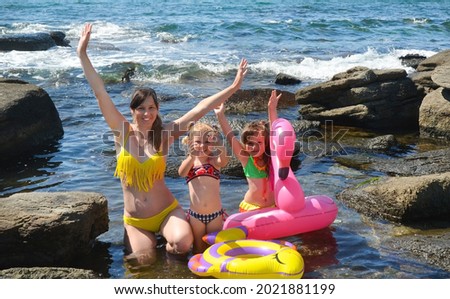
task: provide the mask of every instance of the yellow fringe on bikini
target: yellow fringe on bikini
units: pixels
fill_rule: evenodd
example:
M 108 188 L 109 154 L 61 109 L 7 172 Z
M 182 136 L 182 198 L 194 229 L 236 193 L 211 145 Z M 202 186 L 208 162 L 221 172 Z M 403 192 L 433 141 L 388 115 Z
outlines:
M 154 181 L 163 178 L 166 167 L 165 159 L 160 151 L 142 163 L 140 162 L 126 150 L 122 148 L 117 159 L 117 164 L 114 176 L 119 178 L 128 186 L 137 188 L 140 191 L 148 192 L 153 186 Z

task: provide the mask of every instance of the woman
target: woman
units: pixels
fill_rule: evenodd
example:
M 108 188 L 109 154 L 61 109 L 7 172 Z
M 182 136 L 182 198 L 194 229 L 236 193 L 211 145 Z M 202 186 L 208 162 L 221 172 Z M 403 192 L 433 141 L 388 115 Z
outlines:
M 118 161 L 115 175 L 120 177 L 123 191 L 124 203 L 124 221 L 125 233 L 124 238 L 126 249 L 132 253 L 152 251 L 156 246 L 156 233 L 160 233 L 167 240 L 166 249 L 169 253 L 178 254 L 188 253 L 194 240 L 191 229 L 185 218 L 184 212 L 166 185 L 164 179 L 164 174 L 169 147 L 178 137 L 186 131 L 189 123 L 197 120 L 222 103 L 240 88 L 247 71 L 247 62 L 244 58 L 240 63 L 235 80 L 229 87 L 199 102 L 195 107 L 179 118 L 164 125 L 159 115 L 159 103 L 155 92 L 151 89 L 144 89 L 138 90 L 134 93 L 130 106 L 133 121 L 129 122 L 116 108 L 105 88 L 104 83 L 92 65 L 87 54 L 87 49 L 92 29 L 92 24 L 86 24 L 83 28 L 77 50 L 78 55 L 86 78 L 93 90 L 104 118 L 114 134 Z

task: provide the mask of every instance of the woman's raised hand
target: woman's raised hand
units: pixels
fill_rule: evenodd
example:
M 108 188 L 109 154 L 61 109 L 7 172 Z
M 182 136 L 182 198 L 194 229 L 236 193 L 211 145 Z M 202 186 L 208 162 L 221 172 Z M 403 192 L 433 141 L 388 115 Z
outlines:
M 247 61 L 244 57 L 240 62 L 236 76 L 234 81 L 233 84 L 234 87 L 237 87 L 237 89 L 240 89 L 244 78 L 247 73 Z
M 81 33 L 81 34 L 77 49 L 77 54 L 79 57 L 84 54 L 86 54 L 87 48 L 89 42 L 92 29 L 92 24 L 88 23 L 84 25 L 84 27 Z

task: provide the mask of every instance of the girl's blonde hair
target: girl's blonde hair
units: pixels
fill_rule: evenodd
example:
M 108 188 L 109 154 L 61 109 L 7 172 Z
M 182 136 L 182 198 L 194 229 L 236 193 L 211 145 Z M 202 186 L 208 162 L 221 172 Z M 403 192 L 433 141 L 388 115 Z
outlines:
M 185 136 L 182 140 L 182 144 L 186 145 L 190 144 L 188 143 L 193 140 L 194 136 L 204 136 L 211 133 L 215 134 L 219 134 L 216 126 L 212 126 L 205 123 L 199 122 L 195 123 L 191 122 L 189 126 L 189 130 L 187 136 Z

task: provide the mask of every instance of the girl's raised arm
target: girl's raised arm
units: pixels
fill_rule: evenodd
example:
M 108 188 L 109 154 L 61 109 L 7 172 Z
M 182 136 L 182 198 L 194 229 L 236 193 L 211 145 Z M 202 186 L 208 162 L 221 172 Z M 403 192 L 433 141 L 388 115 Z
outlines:
M 217 154 L 215 158 L 215 166 L 220 167 L 220 168 L 225 167 L 228 163 L 230 159 L 228 155 L 227 149 L 225 144 L 223 143 L 225 142 L 221 137 L 219 132 L 216 132 L 213 143 L 215 144 L 214 147 L 214 151 L 219 154 Z
M 280 93 L 277 97 L 276 92 L 276 90 L 272 90 L 271 95 L 268 102 L 268 113 L 270 125 L 271 126 L 274 121 L 278 118 L 277 107 L 280 97 L 281 99 L 282 93 Z
M 234 134 L 230 125 L 225 115 L 225 107 L 222 103 L 219 108 L 215 109 L 214 110 L 222 130 L 227 140 L 231 147 L 234 154 L 238 159 L 242 165 L 246 165 L 248 160 L 248 155 L 245 155 L 244 147 L 238 139 Z

